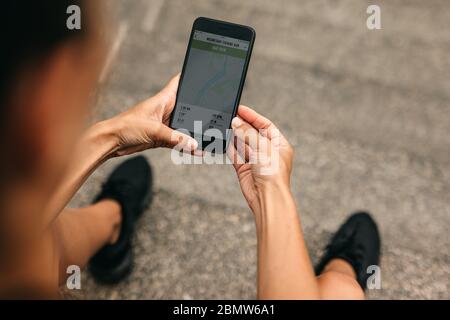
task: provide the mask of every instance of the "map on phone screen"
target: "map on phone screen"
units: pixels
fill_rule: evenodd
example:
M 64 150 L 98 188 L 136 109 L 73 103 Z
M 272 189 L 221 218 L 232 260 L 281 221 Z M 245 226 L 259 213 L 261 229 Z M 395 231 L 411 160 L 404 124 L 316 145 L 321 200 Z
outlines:
M 174 128 L 184 128 L 194 133 L 194 121 L 202 121 L 202 132 L 212 128 L 219 129 L 225 138 L 225 132 L 230 122 L 236 101 L 249 47 L 250 42 L 196 30 L 193 36 L 190 49 L 185 68 L 182 84 L 179 89 L 179 93 L 173 121 Z

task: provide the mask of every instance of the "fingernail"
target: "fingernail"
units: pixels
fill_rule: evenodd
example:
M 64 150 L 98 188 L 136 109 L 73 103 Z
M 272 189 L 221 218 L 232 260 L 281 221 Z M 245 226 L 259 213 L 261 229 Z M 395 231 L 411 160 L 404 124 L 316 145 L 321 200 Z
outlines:
M 194 156 L 203 157 L 204 153 L 204 151 L 196 149 L 193 151 L 193 154 Z
M 197 149 L 198 145 L 198 142 L 194 139 L 190 138 L 187 143 L 187 147 L 191 150 L 193 150 Z
M 232 123 L 232 127 L 235 128 L 236 128 L 242 125 L 242 123 L 243 123 L 241 119 L 237 117 L 235 117 L 234 119 L 233 117 Z

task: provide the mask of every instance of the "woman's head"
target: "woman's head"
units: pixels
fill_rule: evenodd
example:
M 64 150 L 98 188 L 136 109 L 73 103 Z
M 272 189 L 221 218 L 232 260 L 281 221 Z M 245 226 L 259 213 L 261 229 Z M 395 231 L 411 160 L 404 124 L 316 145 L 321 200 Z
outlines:
M 34 1 L 17 0 L 4 2 L 0 14 L 1 45 L 0 56 L 0 142 L 3 150 L 0 162 L 0 176 L 2 181 L 8 183 L 22 179 L 46 177 L 49 185 L 59 178 L 73 144 L 83 125 L 87 111 L 89 97 L 96 83 L 103 56 L 99 36 L 98 7 L 100 2 L 85 0 L 44 0 Z M 81 30 L 68 30 L 66 23 L 71 14 L 66 12 L 70 5 L 77 5 L 81 10 Z

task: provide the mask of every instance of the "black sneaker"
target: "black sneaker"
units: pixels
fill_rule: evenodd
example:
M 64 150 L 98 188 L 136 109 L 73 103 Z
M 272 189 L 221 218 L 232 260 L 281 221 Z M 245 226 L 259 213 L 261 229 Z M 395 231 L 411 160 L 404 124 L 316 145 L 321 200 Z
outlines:
M 381 244 L 380 237 L 376 223 L 368 213 L 364 212 L 359 212 L 350 216 L 346 222 L 342 225 L 333 237 L 331 241 L 327 246 L 324 255 L 315 269 L 316 275 L 320 275 L 328 263 L 333 259 L 339 258 L 348 262 L 353 268 L 356 274 L 358 283 L 365 291 L 367 284 L 367 279 L 371 275 L 367 273 L 367 268 L 371 265 L 379 265 Z
M 133 266 L 132 243 L 131 243 L 134 232 L 134 227 L 137 220 L 151 203 L 152 197 L 152 173 L 150 165 L 142 155 L 128 160 L 119 165 L 112 173 L 103 187 L 99 195 L 95 198 L 94 203 L 104 199 L 112 199 L 118 201 L 121 206 L 122 220 L 120 233 L 117 241 L 111 245 L 106 245 L 97 252 L 91 259 L 89 263 L 89 269 L 95 280 L 101 283 L 110 284 L 114 284 L 125 278 L 131 271 Z

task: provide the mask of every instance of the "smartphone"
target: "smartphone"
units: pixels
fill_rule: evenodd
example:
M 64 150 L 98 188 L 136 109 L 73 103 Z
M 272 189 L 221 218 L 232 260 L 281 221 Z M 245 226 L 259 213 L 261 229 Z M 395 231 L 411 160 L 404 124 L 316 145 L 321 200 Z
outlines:
M 255 32 L 251 27 L 200 17 L 195 20 L 192 29 L 181 75 L 174 109 L 172 113 L 169 126 L 174 129 L 179 130 L 190 135 L 196 139 L 199 145 L 199 149 L 215 153 L 224 153 L 229 143 L 231 122 L 236 115 L 242 92 L 255 38 Z

